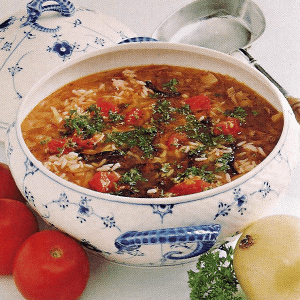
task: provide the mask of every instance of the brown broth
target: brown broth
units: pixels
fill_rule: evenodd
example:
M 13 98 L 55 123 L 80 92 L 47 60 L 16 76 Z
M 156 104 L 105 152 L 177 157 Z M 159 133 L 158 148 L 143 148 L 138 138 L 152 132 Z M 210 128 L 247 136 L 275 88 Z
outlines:
M 41 101 L 29 114 L 22 123 L 22 133 L 29 150 L 51 171 L 65 179 L 81 186 L 112 194 L 134 197 L 168 197 L 199 192 L 225 184 L 247 173 L 260 163 L 272 151 L 279 139 L 283 126 L 283 116 L 265 99 L 242 83 L 229 76 L 197 69 L 162 65 L 150 65 L 115 69 L 87 76 L 65 85 Z

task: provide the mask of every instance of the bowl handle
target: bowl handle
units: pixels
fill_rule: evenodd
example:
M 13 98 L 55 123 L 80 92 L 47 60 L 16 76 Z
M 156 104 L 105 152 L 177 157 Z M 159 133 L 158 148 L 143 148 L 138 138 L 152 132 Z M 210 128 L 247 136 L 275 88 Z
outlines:
M 135 255 L 139 248 L 143 246 L 161 244 L 167 244 L 176 247 L 177 251 L 170 251 L 162 255 L 164 259 L 168 259 L 177 260 L 186 259 L 198 256 L 210 250 L 214 245 L 220 233 L 221 225 L 217 224 L 211 225 L 203 225 L 183 227 L 141 231 L 129 231 L 119 236 L 115 241 L 115 245 L 118 250 L 117 254 L 123 254 L 125 253 Z M 186 249 L 193 249 L 188 254 L 178 250 L 181 245 Z M 195 247 L 187 247 L 190 243 L 195 245 Z

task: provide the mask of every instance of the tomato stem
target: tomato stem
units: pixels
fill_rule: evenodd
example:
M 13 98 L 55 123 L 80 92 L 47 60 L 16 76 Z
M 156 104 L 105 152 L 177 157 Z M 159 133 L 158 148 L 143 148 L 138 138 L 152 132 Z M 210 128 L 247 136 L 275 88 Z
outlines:
M 51 250 L 50 249 L 50 253 L 53 258 L 59 258 L 63 255 L 63 251 L 59 248 L 55 248 Z
M 254 246 L 254 240 L 252 236 L 250 235 L 246 235 L 245 238 L 242 239 L 239 245 L 240 248 L 242 249 L 246 249 L 250 248 L 253 244 Z

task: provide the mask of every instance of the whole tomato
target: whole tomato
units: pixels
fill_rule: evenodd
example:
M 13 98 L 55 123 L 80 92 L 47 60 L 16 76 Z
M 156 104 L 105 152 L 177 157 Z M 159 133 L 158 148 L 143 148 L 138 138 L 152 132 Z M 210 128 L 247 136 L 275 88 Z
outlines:
M 25 298 L 32 300 L 74 300 L 79 298 L 85 289 L 89 278 L 89 263 L 87 255 L 85 251 L 75 240 L 61 232 L 52 230 L 45 230 L 37 233 L 28 238 L 23 244 L 19 250 L 15 258 L 13 272 L 13 278 L 18 289 Z
M 23 203 L 19 201 L 7 199 L 0 199 L 0 268 L 0 274 L 3 275 L 12 274 L 13 268 L 13 261 L 17 251 L 23 242 L 31 235 L 38 231 L 38 226 L 37 219 L 28 207 Z
M 20 201 L 25 202 L 25 199 L 20 192 L 14 180 L 8 165 L 5 164 L 0 162 L 0 179 L 1 177 L 0 184 L 0 198 L 14 199 Z

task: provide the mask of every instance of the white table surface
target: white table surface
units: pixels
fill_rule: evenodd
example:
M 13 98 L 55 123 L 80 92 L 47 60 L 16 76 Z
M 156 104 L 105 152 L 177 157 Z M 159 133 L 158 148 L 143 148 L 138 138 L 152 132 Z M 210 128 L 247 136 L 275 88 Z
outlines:
M 83 300 L 119 300 L 137 300 L 150 300 L 154 299 L 175 300 L 189 300 L 188 278 L 187 271 L 195 268 L 195 263 L 165 268 L 143 269 L 121 266 L 105 261 L 98 257 L 90 254 L 91 270 L 91 276 L 86 289 L 81 298 Z M 251 47 L 250 52 L 259 62 L 292 96 L 300 97 L 300 0 L 255 0 L 262 10 L 265 16 L 267 25 L 265 32 Z M 85 0 L 71 0 L 75 4 L 97 10 L 114 17 L 126 25 L 139 36 L 151 36 L 155 30 L 163 20 L 179 7 L 191 2 L 191 0 Z M 276 214 L 281 213 L 300 216 L 300 163 L 298 163 L 289 188 L 286 194 L 272 213 Z M 14 285 L 12 276 L 0 276 L 0 300 L 19 300 L 23 299 Z M 29 0 L 0 0 L 0 22 L 9 15 L 26 6 Z M 3 142 L 0 144 L 0 161 L 6 162 Z

